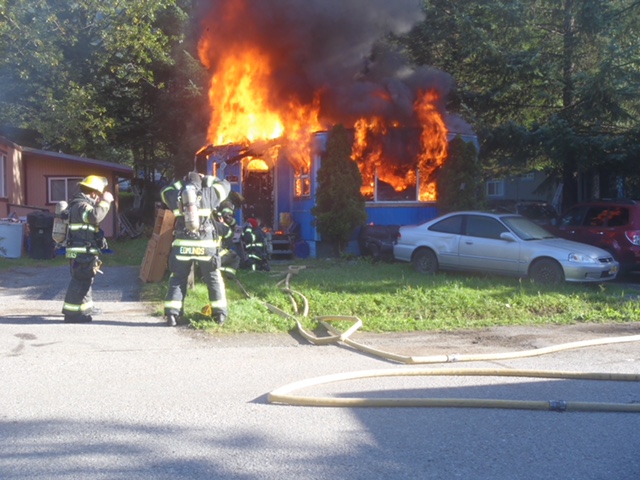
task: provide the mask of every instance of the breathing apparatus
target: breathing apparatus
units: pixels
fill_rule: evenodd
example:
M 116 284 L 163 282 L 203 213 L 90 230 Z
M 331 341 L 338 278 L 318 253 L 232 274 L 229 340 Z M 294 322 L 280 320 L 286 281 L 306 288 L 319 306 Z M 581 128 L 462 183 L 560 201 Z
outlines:
M 57 245 L 63 245 L 67 238 L 69 219 L 68 203 L 65 201 L 60 201 L 56 204 L 52 232 L 52 238 Z
M 200 227 L 199 209 L 198 207 L 199 201 L 198 194 L 203 181 L 197 172 L 191 172 L 188 177 L 189 180 L 182 191 L 180 198 L 181 207 L 184 218 L 187 233 L 195 234 L 199 231 Z

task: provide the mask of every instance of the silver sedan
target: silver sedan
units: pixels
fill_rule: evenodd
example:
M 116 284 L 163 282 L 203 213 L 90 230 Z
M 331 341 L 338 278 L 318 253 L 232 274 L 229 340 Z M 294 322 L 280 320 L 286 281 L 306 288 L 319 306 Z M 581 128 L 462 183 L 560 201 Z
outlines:
M 410 262 L 418 272 L 433 274 L 440 270 L 456 270 L 480 272 L 531 278 L 535 282 L 546 284 L 557 284 L 563 282 L 600 282 L 615 279 L 619 266 L 610 253 L 596 247 L 555 237 L 548 231 L 524 217 L 516 214 L 498 214 L 470 211 L 450 213 L 417 226 L 401 226 L 393 252 L 396 260 Z

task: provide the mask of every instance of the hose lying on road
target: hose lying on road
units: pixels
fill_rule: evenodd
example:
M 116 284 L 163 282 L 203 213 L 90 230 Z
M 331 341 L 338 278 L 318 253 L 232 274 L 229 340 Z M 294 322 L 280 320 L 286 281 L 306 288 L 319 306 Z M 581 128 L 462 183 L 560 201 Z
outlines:
M 345 407 L 434 407 L 487 408 L 595 412 L 631 412 L 640 413 L 640 398 L 634 403 L 613 403 L 569 402 L 561 400 L 541 401 L 447 398 L 342 398 L 297 396 L 290 393 L 301 389 L 333 382 L 378 377 L 405 376 L 481 376 L 528 377 L 561 379 L 640 382 L 640 374 L 526 370 L 504 369 L 431 369 L 398 368 L 362 371 L 325 376 L 293 383 L 268 393 L 268 402 L 273 403 L 304 406 Z M 565 350 L 600 345 L 640 341 L 640 335 L 605 338 L 563 344 L 525 351 L 488 354 L 416 356 L 404 356 L 373 348 L 348 338 L 362 326 L 362 322 L 358 317 L 344 316 L 324 316 L 315 318 L 331 335 L 319 337 L 307 331 L 298 318 L 270 304 L 265 304 L 270 311 L 296 322 L 298 330 L 305 339 L 314 344 L 321 345 L 340 342 L 371 355 L 406 364 L 431 364 L 478 361 L 491 361 L 538 356 Z M 309 308 L 308 301 L 304 295 L 290 288 L 290 278 L 306 267 L 290 267 L 284 279 L 278 283 L 279 288 L 289 295 L 295 313 L 304 317 L 308 316 Z M 343 333 L 330 324 L 335 321 L 351 322 L 352 326 Z M 302 300 L 303 308 L 299 308 L 296 297 Z
M 369 370 L 325 376 L 293 383 L 272 391 L 268 396 L 268 402 L 300 406 L 335 407 L 428 407 L 485 408 L 596 412 L 631 412 L 640 413 L 640 403 L 625 404 L 615 403 L 569 402 L 561 400 L 536 401 L 460 398 L 347 398 L 295 396 L 290 393 L 300 389 L 334 382 L 375 377 L 406 376 L 495 376 L 525 377 L 590 380 L 627 381 L 640 381 L 640 375 L 632 374 L 619 374 L 500 369 L 501 370 L 481 369 L 429 369 L 400 368 L 396 369 Z

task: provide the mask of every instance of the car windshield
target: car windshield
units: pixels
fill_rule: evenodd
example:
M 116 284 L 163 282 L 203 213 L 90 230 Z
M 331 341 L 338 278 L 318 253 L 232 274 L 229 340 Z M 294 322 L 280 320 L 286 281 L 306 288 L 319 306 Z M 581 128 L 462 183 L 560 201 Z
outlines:
M 526 218 L 518 216 L 506 216 L 501 218 L 504 224 L 508 227 L 520 238 L 525 241 L 546 239 L 555 238 L 552 234 L 539 225 Z

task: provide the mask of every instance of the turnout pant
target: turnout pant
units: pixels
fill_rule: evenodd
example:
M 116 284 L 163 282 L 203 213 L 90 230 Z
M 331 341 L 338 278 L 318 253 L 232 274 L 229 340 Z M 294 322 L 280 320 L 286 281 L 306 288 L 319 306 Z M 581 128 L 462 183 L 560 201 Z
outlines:
M 96 273 L 94 269 L 99 257 L 92 255 L 80 255 L 71 261 L 70 265 L 71 273 L 71 279 L 65 297 L 62 312 L 65 316 L 70 317 L 90 314 L 94 306 L 92 298 L 92 286 Z
M 226 249 L 222 251 L 221 258 L 221 270 L 230 274 L 235 275 L 240 265 L 240 258 L 238 254 L 234 251 L 230 249 Z
M 181 316 L 184 314 L 184 300 L 187 295 L 187 285 L 192 263 L 198 266 L 208 290 L 208 296 L 213 314 L 221 314 L 228 316 L 226 293 L 223 279 L 220 270 L 216 267 L 219 262 L 218 257 L 214 257 L 213 260 L 179 260 L 172 254 L 170 258 L 169 263 L 171 273 L 169 281 L 169 288 L 165 299 L 164 310 L 165 315 L 170 315 Z

